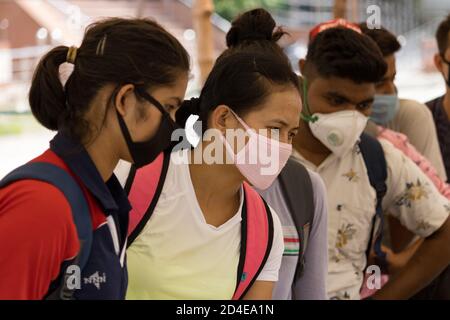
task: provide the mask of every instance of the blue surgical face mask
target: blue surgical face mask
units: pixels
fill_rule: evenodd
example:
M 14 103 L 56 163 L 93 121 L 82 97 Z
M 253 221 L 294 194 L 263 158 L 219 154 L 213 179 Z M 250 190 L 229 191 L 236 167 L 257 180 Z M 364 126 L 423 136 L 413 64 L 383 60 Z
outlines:
M 399 106 L 399 100 L 397 94 L 392 94 L 390 95 L 375 95 L 371 113 L 370 118 L 372 120 L 376 123 L 380 125 L 385 125 L 394 118 L 398 110 Z

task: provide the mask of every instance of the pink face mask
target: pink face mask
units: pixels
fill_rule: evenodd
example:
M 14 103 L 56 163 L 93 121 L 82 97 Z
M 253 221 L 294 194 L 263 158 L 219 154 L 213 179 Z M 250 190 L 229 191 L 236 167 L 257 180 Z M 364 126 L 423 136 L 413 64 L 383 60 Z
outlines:
M 257 133 L 252 129 L 238 116 L 232 111 L 233 114 L 245 129 L 249 138 L 245 146 L 234 155 L 234 150 L 225 137 L 221 136 L 223 140 L 225 147 L 229 155 L 238 169 L 251 185 L 262 190 L 267 189 L 275 180 L 287 162 L 292 152 L 292 145 L 280 142 L 279 140 L 269 138 L 263 135 Z

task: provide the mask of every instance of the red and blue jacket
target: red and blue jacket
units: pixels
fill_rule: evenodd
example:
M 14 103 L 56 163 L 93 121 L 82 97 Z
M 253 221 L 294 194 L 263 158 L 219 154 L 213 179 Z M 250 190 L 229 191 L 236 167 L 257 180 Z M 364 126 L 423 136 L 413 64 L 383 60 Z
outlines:
M 0 299 L 45 299 L 56 289 L 61 282 L 67 267 L 73 262 L 79 251 L 79 241 L 68 201 L 59 189 L 48 183 L 35 180 L 20 180 L 0 189 Z M 128 225 L 128 215 L 131 207 L 126 195 L 115 175 L 105 182 L 86 151 L 81 145 L 74 142 L 62 133 L 58 133 L 50 143 L 50 148 L 31 162 L 46 162 L 57 166 L 68 172 L 79 184 L 84 194 L 89 207 L 93 229 L 92 243 L 88 260 L 81 273 L 80 290 L 75 290 L 74 297 L 78 299 L 124 299 L 127 287 L 126 255 L 125 255 Z

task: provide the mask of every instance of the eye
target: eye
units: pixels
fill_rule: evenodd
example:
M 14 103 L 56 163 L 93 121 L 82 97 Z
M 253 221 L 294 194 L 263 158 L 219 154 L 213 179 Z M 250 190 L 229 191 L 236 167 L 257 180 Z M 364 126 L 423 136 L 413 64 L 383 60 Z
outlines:
M 345 102 L 345 100 L 341 98 L 337 97 L 331 97 L 333 98 L 329 98 L 330 103 L 335 106 L 339 106 L 344 104 Z
M 290 132 L 288 137 L 290 141 L 291 140 L 297 135 L 297 132 Z
M 164 105 L 165 110 L 169 113 L 173 111 L 179 109 L 175 106 L 170 104 L 165 104 L 167 105 Z
M 369 109 L 372 105 L 372 102 L 364 102 L 366 103 L 359 104 L 357 107 L 357 109 L 361 110 L 365 110 Z

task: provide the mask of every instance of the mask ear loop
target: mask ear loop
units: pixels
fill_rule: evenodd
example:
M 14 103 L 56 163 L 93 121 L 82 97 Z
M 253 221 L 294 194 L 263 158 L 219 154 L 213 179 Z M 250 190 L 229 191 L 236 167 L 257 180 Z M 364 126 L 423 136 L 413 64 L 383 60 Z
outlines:
M 302 111 L 300 115 L 302 120 L 306 121 L 304 122 L 309 122 L 313 123 L 317 121 L 318 119 L 319 118 L 315 115 L 312 115 L 309 106 L 307 99 L 307 86 L 306 82 L 307 82 L 306 78 L 303 78 L 302 81 L 303 100 L 303 104 L 308 114 L 305 114 L 302 109 Z
M 248 126 L 234 111 L 230 108 L 229 109 L 230 111 L 235 117 L 238 121 L 244 128 L 246 131 L 253 130 L 253 129 Z
M 136 92 L 143 98 L 148 102 L 152 104 L 161 112 L 163 116 L 165 116 L 169 115 L 167 111 L 164 108 L 159 101 L 158 101 L 144 90 L 143 88 L 139 87 L 135 87 Z

